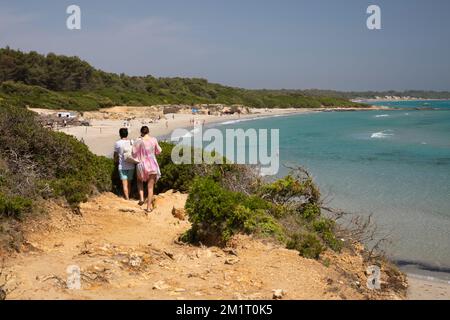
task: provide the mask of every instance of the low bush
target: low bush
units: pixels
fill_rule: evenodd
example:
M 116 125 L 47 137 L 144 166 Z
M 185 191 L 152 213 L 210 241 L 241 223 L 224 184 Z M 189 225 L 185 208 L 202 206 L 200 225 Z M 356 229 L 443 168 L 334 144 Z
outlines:
M 322 217 L 314 221 L 312 224 L 314 231 L 318 233 L 326 244 L 334 251 L 340 251 L 343 245 L 341 240 L 337 239 L 334 233 L 336 222 L 330 219 Z
M 244 194 L 230 191 L 225 189 L 217 182 L 210 178 L 196 178 L 192 184 L 186 204 L 186 209 L 189 216 L 189 220 L 192 224 L 192 228 L 186 236 L 192 241 L 207 243 L 225 244 L 234 234 L 241 232 L 246 233 L 251 233 L 282 237 L 282 229 L 275 219 L 268 214 L 269 205 L 262 200 L 246 196 Z
M 320 207 L 316 204 L 307 203 L 302 209 L 301 212 L 302 217 L 307 220 L 310 221 L 312 221 L 317 218 L 321 215 L 321 211 Z
M 156 186 L 156 192 L 164 192 L 170 189 L 173 189 L 182 192 L 187 192 L 199 170 L 200 165 L 192 164 L 175 164 L 172 160 L 172 151 L 174 147 L 174 144 L 165 142 L 159 142 L 163 152 L 158 156 L 158 161 L 161 171 L 161 177 Z
M 109 191 L 112 187 L 112 175 L 114 168 L 113 161 L 104 157 L 100 157 L 93 154 L 88 150 L 87 146 L 70 136 L 48 130 L 38 124 L 33 113 L 25 109 L 2 104 L 0 108 L 0 148 L 2 161 L 6 164 L 3 169 L 3 183 L 9 188 L 3 188 L 3 192 L 15 192 L 32 199 L 37 196 L 47 197 L 63 197 L 75 208 L 79 202 L 85 201 L 90 194 L 95 191 Z M 26 192 L 16 190 L 14 186 L 22 186 L 24 177 L 29 181 Z
M 336 239 L 335 232 L 336 226 L 334 221 L 322 216 L 319 200 L 321 194 L 306 172 L 302 171 L 271 182 L 264 182 L 258 177 L 254 176 L 251 170 L 243 170 L 239 166 L 235 166 L 223 174 L 213 175 L 214 169 L 210 169 L 210 174 L 195 178 L 190 188 L 186 207 L 192 227 L 184 236 L 183 240 L 206 243 L 226 243 L 231 237 L 237 233 L 255 234 L 266 237 L 271 237 L 285 243 L 287 247 L 298 250 L 301 255 L 307 258 L 318 258 L 322 252 L 328 248 L 338 252 L 342 247 L 342 242 Z
M 320 255 L 325 249 L 322 242 L 316 234 L 312 233 L 295 233 L 290 239 L 287 243 L 287 248 L 297 250 L 303 257 L 313 259 L 319 259 Z
M 194 164 L 193 158 L 194 154 L 194 148 L 191 152 L 192 158 L 192 164 L 175 164 L 172 160 L 172 151 L 174 147 L 174 144 L 166 142 L 159 142 L 163 152 L 157 156 L 158 161 L 161 171 L 161 176 L 156 185 L 155 190 L 157 193 L 164 192 L 171 189 L 183 192 L 188 192 L 191 185 L 195 177 L 209 177 L 216 181 L 223 182 L 228 172 L 237 172 L 238 168 L 237 166 L 228 164 L 219 165 L 215 164 Z M 208 154 L 203 155 L 208 157 Z
M 0 217 L 3 217 L 20 219 L 24 213 L 28 213 L 31 209 L 32 205 L 32 200 L 18 196 L 7 196 L 0 193 Z

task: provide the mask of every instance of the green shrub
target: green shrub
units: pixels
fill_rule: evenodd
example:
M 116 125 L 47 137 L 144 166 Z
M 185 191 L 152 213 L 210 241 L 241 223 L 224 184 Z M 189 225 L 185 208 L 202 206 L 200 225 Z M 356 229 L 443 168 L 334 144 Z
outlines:
M 297 180 L 291 175 L 288 175 L 285 177 L 277 180 L 273 182 L 262 185 L 259 191 L 259 194 L 265 196 L 263 197 L 275 203 L 281 203 L 283 204 L 289 202 L 293 197 L 302 196 L 304 192 L 304 186 L 301 182 Z
M 171 189 L 176 190 L 182 192 L 187 192 L 195 176 L 195 171 L 196 165 L 192 164 L 174 164 L 172 161 L 172 151 L 175 145 L 171 143 L 163 142 L 159 142 L 162 149 L 162 153 L 158 157 L 158 161 L 161 171 L 161 178 L 159 179 L 155 188 L 155 191 L 159 193 L 164 192 Z
M 332 231 L 334 227 L 335 223 L 335 222 L 329 219 L 325 218 L 321 218 L 313 222 L 313 227 L 316 232 L 323 233 Z
M 186 207 L 192 227 L 183 237 L 183 240 L 206 243 L 225 243 L 236 233 L 254 234 L 274 238 L 286 243 L 288 247 L 299 251 L 300 255 L 309 258 L 318 258 L 322 252 L 328 248 L 338 252 L 342 247 L 342 242 L 336 239 L 335 232 L 335 221 L 321 216 L 320 206 L 315 202 L 300 203 L 302 199 L 312 201 L 311 190 L 317 190 L 315 186 L 309 184 L 309 179 L 297 181 L 291 176 L 286 177 L 274 182 L 265 184 L 255 189 L 257 193 L 252 195 L 248 195 L 241 192 L 230 191 L 221 184 L 220 174 L 214 173 L 214 169 L 204 177 L 198 177 L 193 180 L 187 202 Z M 302 196 L 304 191 L 306 195 Z
M 334 234 L 335 222 L 333 220 L 325 218 L 321 218 L 313 222 L 312 226 L 313 226 L 314 231 L 318 233 L 326 244 L 333 250 L 338 252 L 342 249 L 343 243 L 342 245 L 342 241 L 338 240 Z
M 73 206 L 85 200 L 94 191 L 108 191 L 112 189 L 112 176 L 114 165 L 112 160 L 92 154 L 86 146 L 74 138 L 65 134 L 51 131 L 44 128 L 38 124 L 33 113 L 25 109 L 2 104 L 0 108 L 0 129 L 2 133 L 0 137 L 0 149 L 1 153 L 12 152 L 17 155 L 17 159 L 27 159 L 26 166 L 18 165 L 7 157 L 2 160 L 11 164 L 11 169 L 8 175 L 6 183 L 10 186 L 19 185 L 19 181 L 30 174 L 31 169 L 37 178 L 29 187 L 26 195 L 32 199 L 36 194 L 47 198 L 52 196 L 63 197 Z M 47 190 L 44 185 L 50 186 L 52 190 Z
M 336 252 L 340 252 L 342 250 L 343 246 L 343 241 L 337 239 L 334 233 L 330 231 L 331 232 L 329 232 L 322 234 L 322 236 L 325 242 L 332 250 Z
M 4 217 L 21 218 L 22 214 L 26 213 L 30 211 L 32 206 L 32 200 L 28 199 L 18 196 L 12 196 L 12 197 L 0 194 L 0 217 Z
M 272 202 L 278 204 L 289 205 L 296 204 L 300 204 L 304 202 L 313 203 L 318 203 L 320 196 L 320 192 L 309 176 L 303 177 L 302 175 L 303 171 L 301 171 L 295 176 L 290 174 L 273 182 L 264 184 L 259 188 L 258 193 L 259 195 Z
M 282 227 L 278 223 L 275 218 L 274 218 L 268 214 L 267 210 L 261 209 L 251 209 L 242 205 L 238 205 L 236 208 L 234 213 L 237 218 L 233 218 L 238 221 L 243 223 L 243 229 L 244 233 L 260 235 L 264 237 L 275 237 L 278 241 L 283 241 L 285 237 L 284 236 Z
M 315 219 L 320 216 L 321 212 L 320 209 L 317 204 L 316 204 L 309 203 L 305 205 L 302 211 L 302 217 L 305 219 L 310 221 Z
M 268 204 L 262 200 L 246 196 L 242 193 L 232 192 L 221 187 L 219 183 L 210 178 L 197 178 L 193 181 L 186 204 L 186 209 L 189 216 L 189 220 L 192 224 L 192 228 L 187 237 L 191 240 L 212 243 L 225 243 L 235 234 L 240 232 L 249 233 L 259 233 L 264 235 L 281 236 L 281 228 L 274 218 L 269 215 L 267 210 Z
M 287 248 L 297 250 L 303 257 L 311 259 L 318 259 L 320 255 L 325 249 L 321 241 L 316 234 L 312 233 L 295 233 L 287 243 Z
M 221 181 L 225 176 L 225 172 L 236 171 L 236 166 L 228 164 L 219 165 L 215 164 L 208 165 L 208 164 L 173 164 L 171 156 L 174 144 L 166 142 L 159 142 L 163 152 L 157 157 L 161 172 L 161 177 L 156 184 L 155 191 L 158 193 L 164 192 L 171 189 L 183 192 L 188 192 L 191 185 L 195 177 L 198 176 L 209 177 L 216 181 Z M 194 156 L 194 149 L 192 149 L 191 154 L 192 157 Z

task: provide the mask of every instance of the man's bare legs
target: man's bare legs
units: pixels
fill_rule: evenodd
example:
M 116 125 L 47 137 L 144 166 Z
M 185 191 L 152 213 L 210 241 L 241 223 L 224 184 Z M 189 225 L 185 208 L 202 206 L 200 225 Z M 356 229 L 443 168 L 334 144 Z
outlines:
M 129 189 L 129 185 L 128 180 L 122 180 L 123 191 L 125 199 L 128 200 L 129 200 L 129 194 L 130 196 Z

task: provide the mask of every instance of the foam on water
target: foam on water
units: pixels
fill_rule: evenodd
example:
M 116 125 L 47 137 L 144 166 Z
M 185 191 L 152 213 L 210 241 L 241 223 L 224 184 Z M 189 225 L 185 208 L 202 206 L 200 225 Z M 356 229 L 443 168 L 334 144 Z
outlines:
M 394 134 L 390 133 L 386 133 L 391 131 L 382 131 L 380 132 L 376 132 L 371 135 L 371 138 L 376 139 L 385 139 L 393 136 Z
M 256 120 L 260 119 L 264 119 L 276 117 L 278 117 L 281 115 L 272 115 L 270 116 L 266 116 L 251 118 L 247 118 L 232 120 L 227 121 L 219 123 L 219 125 L 230 125 L 239 123 L 244 122 Z

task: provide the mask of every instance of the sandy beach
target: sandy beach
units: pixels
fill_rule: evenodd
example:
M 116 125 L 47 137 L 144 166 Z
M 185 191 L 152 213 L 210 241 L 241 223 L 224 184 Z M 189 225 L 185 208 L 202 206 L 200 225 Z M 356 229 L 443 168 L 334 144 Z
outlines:
M 133 120 L 126 121 L 132 112 L 127 112 L 127 108 L 123 106 L 123 120 L 111 119 L 90 119 L 90 126 L 69 126 L 58 130 L 73 136 L 82 141 L 89 147 L 91 151 L 98 155 L 111 156 L 113 148 L 114 142 L 118 140 L 118 132 L 127 122 L 129 131 L 129 137 L 132 139 L 139 137 L 139 130 L 143 125 L 147 125 L 150 129 L 151 135 L 158 137 L 170 135 L 172 131 L 178 128 L 193 128 L 192 119 L 197 124 L 210 125 L 216 123 L 222 123 L 230 121 L 248 119 L 256 119 L 262 117 L 280 116 L 294 114 L 304 114 L 313 112 L 336 111 L 375 110 L 387 109 L 383 107 L 371 107 L 363 109 L 359 108 L 341 108 L 327 109 L 329 108 L 311 109 L 306 108 L 298 109 L 291 108 L 281 109 L 251 109 L 251 113 L 239 115 L 235 114 L 218 116 L 217 115 L 167 114 L 165 118 L 151 124 L 148 119 L 135 117 Z M 39 113 L 44 112 L 39 109 L 31 109 Z M 102 113 L 107 115 L 107 110 L 103 110 Z M 129 110 L 135 109 L 130 106 Z
M 59 129 L 60 131 L 73 136 L 80 140 L 82 139 L 96 155 L 111 156 L 114 144 L 119 138 L 118 133 L 119 129 L 128 124 L 129 136 L 132 139 L 139 137 L 139 130 L 143 125 L 147 125 L 150 129 L 150 134 L 156 137 L 167 136 L 174 130 L 178 128 L 193 128 L 192 120 L 197 125 L 205 125 L 243 119 L 247 119 L 296 113 L 312 112 L 309 110 L 281 109 L 273 110 L 272 110 L 243 115 L 225 115 L 221 116 L 207 115 L 173 114 L 166 115 L 167 120 L 163 118 L 156 122 L 152 123 L 147 119 L 134 119 L 130 121 L 123 120 L 97 119 L 91 119 L 89 127 L 83 126 L 68 127 Z M 124 120 L 128 117 L 124 112 Z

